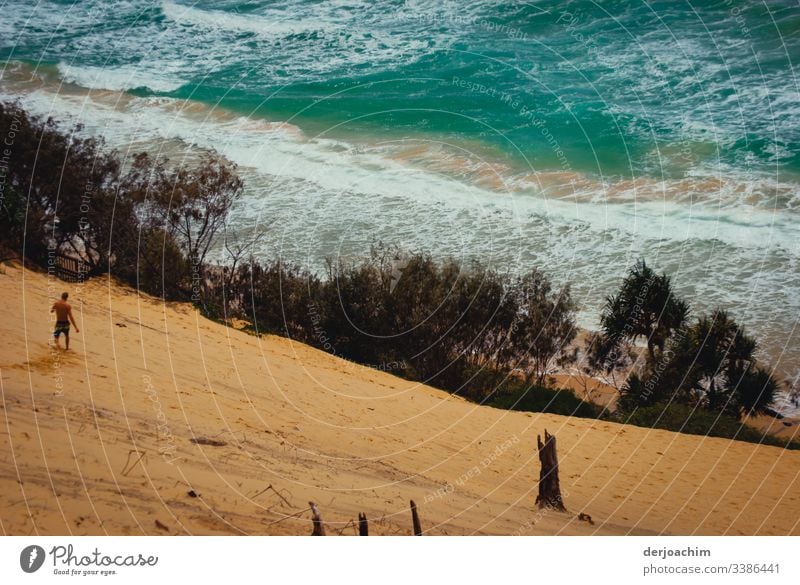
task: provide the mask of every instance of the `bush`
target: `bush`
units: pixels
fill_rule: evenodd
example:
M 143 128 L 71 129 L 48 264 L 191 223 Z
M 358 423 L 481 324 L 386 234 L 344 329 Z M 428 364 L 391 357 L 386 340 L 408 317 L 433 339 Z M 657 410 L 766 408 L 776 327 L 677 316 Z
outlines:
M 620 407 L 630 411 L 636 406 L 645 407 L 657 403 L 677 402 L 692 406 L 696 405 L 710 412 L 719 413 L 735 418 L 742 414 L 768 413 L 779 391 L 779 383 L 764 369 L 756 365 L 754 357 L 757 346 L 756 340 L 744 334 L 743 328 L 724 311 L 716 310 L 708 316 L 700 316 L 695 323 L 680 330 L 669 340 L 657 363 L 643 373 L 632 372 L 621 390 Z
M 138 254 L 134 257 L 132 265 L 124 265 L 112 273 L 129 282 L 136 282 L 139 289 L 149 294 L 166 299 L 174 299 L 183 297 L 187 289 L 191 288 L 191 282 L 190 267 L 173 236 L 167 231 L 160 229 L 146 229 L 141 232 L 139 241 Z
M 511 382 L 511 388 L 501 387 L 492 398 L 487 401 L 488 405 L 498 408 L 511 410 L 546 413 L 585 418 L 599 418 L 602 412 L 601 408 L 591 403 L 580 400 L 571 390 L 553 389 L 540 386 L 531 386 L 527 387 Z
M 619 411 L 616 416 L 619 422 L 647 428 L 654 428 L 689 434 L 724 438 L 783 447 L 791 449 L 800 449 L 800 443 L 780 439 L 770 435 L 764 435 L 757 430 L 742 423 L 734 417 L 724 414 L 719 414 L 682 404 L 675 403 L 667 405 L 663 404 L 641 407 L 629 412 Z

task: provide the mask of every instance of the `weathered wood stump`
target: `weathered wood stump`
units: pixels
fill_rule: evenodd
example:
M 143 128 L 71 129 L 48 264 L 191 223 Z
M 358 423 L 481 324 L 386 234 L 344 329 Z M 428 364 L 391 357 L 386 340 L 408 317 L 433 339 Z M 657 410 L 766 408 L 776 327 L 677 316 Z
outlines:
M 324 526 L 319 510 L 317 506 L 314 502 L 309 502 L 312 514 L 313 530 L 311 536 L 325 536 L 325 531 Z
M 368 523 L 366 515 L 363 513 L 359 513 L 359 536 L 369 536 L 368 527 Z
M 544 435 L 544 443 L 539 435 L 537 435 L 538 453 L 541 465 L 538 495 L 536 501 L 539 508 L 548 508 L 562 511 L 566 511 L 561 495 L 558 471 L 558 463 L 556 447 L 556 439 L 545 430 Z
M 410 506 L 412 515 L 413 529 L 414 535 L 422 535 L 421 525 L 417 509 L 415 502 L 411 499 Z

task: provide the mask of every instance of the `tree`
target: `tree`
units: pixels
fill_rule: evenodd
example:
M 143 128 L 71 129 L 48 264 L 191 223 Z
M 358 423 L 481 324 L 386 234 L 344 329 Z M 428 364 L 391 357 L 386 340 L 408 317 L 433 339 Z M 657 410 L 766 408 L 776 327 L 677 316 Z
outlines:
M 525 379 L 526 384 L 544 385 L 545 379 L 554 367 L 562 367 L 576 360 L 576 349 L 569 349 L 577 334 L 575 319 L 576 306 L 571 297 L 570 287 L 566 286 L 554 293 L 548 279 L 539 270 L 533 270 L 519 279 L 514 289 L 517 312 L 517 317 L 511 329 L 511 340 L 517 355 L 518 363 L 526 370 Z
M 745 372 L 735 385 L 735 399 L 738 407 L 743 415 L 768 414 L 779 390 L 779 386 L 776 380 L 765 370 L 761 368 L 755 368 Z
M 602 382 L 619 390 L 621 381 L 616 374 L 628 371 L 636 361 L 636 351 L 630 342 L 617 342 L 608 338 L 601 332 L 592 332 L 585 338 L 581 369 L 587 377 L 598 377 Z
M 626 341 L 634 342 L 643 337 L 647 344 L 647 364 L 650 368 L 655 364 L 657 351 L 661 354 L 667 341 L 685 322 L 689 313 L 688 305 L 673 293 L 670 277 L 665 274 L 658 275 L 641 259 L 633 266 L 624 280 L 618 293 L 608 297 L 601 318 L 601 327 L 604 340 L 596 346 L 607 355 Z
M 640 372 L 631 372 L 620 390 L 619 407 L 622 411 L 630 412 L 637 408 L 649 406 L 659 403 L 671 403 L 675 401 L 682 403 L 700 405 L 699 392 L 697 392 L 698 368 L 693 358 L 697 347 L 684 327 L 675 333 L 669 340 L 662 355 L 653 368 Z
M 101 154 L 98 147 L 102 143 L 93 139 L 82 139 L 76 136 L 81 127 L 76 127 L 70 135 L 63 133 L 52 118 L 44 119 L 28 115 L 17 102 L 0 104 L 0 127 L 4 136 L 13 137 L 13 143 L 6 148 L 8 155 L 3 157 L 5 167 L 0 220 L 6 246 L 36 262 L 45 262 L 49 252 L 57 251 L 66 244 L 73 241 L 79 229 L 80 212 L 87 188 L 99 185 L 105 188 L 117 171 L 113 167 L 113 157 Z
M 227 162 L 217 155 L 206 155 L 197 168 L 180 167 L 171 171 L 157 170 L 153 179 L 157 184 L 151 192 L 154 199 L 156 213 L 160 212 L 169 230 L 176 234 L 187 258 L 197 272 L 202 276 L 208 252 L 217 241 L 218 234 L 224 225 L 229 213 L 243 191 L 243 183 L 236 173 L 236 165 Z
M 113 263 L 129 267 L 135 265 L 138 220 L 136 216 L 135 203 L 128 195 L 133 180 L 123 170 L 118 152 L 106 148 L 102 139 L 80 136 L 81 127 L 77 126 L 67 133 L 53 120 L 28 115 L 17 103 L 0 104 L 0 122 L 14 137 L 7 160 L 0 219 L 6 245 L 36 261 L 43 262 L 49 253 L 67 253 L 80 259 L 90 267 L 90 275 L 108 271 Z
M 732 388 L 729 382 L 742 376 L 749 369 L 755 347 L 755 341 L 747 336 L 724 310 L 714 310 L 710 316 L 701 316 L 689 331 L 690 337 L 693 343 L 693 361 L 697 367 L 697 379 L 694 383 L 698 390 L 704 392 L 706 406 L 712 410 L 720 411 L 732 406 L 730 392 Z
M 778 390 L 778 384 L 769 374 L 755 365 L 754 353 L 757 347 L 755 340 L 746 335 L 742 327 L 723 310 L 717 309 L 709 315 L 700 316 L 694 324 L 682 330 L 671 338 L 659 363 L 641 375 L 632 373 L 622 390 L 620 405 L 624 410 L 674 401 L 733 416 L 758 412 L 767 412 Z

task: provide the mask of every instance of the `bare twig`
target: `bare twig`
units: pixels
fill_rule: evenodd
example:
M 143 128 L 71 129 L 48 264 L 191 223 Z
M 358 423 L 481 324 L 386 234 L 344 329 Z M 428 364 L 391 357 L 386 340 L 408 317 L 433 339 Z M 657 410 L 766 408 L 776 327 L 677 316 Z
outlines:
M 271 490 L 288 506 L 293 508 L 295 506 L 290 502 L 276 489 L 270 483 L 268 486 L 259 492 L 252 496 L 253 499 L 257 497 L 270 490 Z
M 131 455 L 138 452 L 135 450 L 129 450 L 128 457 L 121 473 L 122 476 L 127 476 L 133 469 L 142 459 L 145 455 L 147 451 L 142 451 L 138 458 L 131 465 L 130 463 Z
M 308 511 L 308 507 L 293 514 L 285 516 L 277 520 L 267 523 L 266 526 L 270 526 L 284 521 L 292 518 L 296 518 Z
M 352 526 L 355 529 L 356 526 L 354 521 L 351 519 L 338 531 L 338 535 L 342 535 L 347 528 Z

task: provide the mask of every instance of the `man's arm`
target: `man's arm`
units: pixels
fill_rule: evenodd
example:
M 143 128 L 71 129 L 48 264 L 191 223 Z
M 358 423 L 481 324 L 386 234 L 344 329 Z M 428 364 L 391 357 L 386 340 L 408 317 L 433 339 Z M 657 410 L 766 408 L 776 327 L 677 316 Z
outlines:
M 80 331 L 74 319 L 72 311 L 72 307 L 70 306 L 68 310 L 68 315 L 69 319 L 74 327 L 76 332 L 80 332 Z

